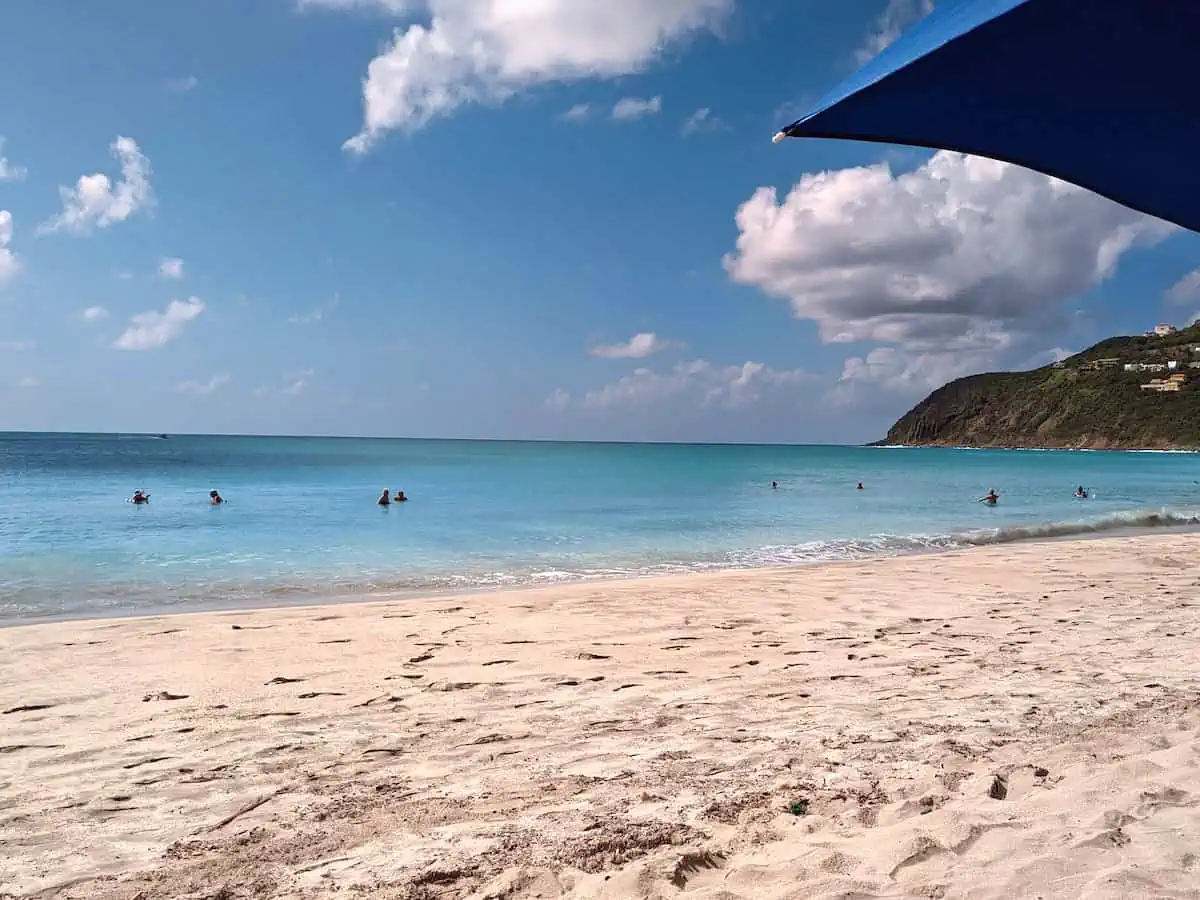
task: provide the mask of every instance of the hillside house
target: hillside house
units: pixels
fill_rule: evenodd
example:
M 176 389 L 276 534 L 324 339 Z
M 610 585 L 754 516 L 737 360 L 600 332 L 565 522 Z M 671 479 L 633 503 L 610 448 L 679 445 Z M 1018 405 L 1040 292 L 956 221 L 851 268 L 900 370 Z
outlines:
M 1145 391 L 1162 392 L 1179 392 L 1183 387 L 1186 381 L 1186 375 L 1179 373 L 1168 377 L 1167 379 L 1153 379 L 1149 382 L 1141 385 L 1141 390 Z
M 1154 336 L 1163 337 L 1171 335 L 1177 331 L 1176 327 L 1170 324 L 1164 323 L 1160 323 L 1155 326 L 1152 332 L 1148 332 L 1148 336 Z
M 1124 371 L 1134 373 L 1152 373 L 1166 372 L 1168 365 L 1163 363 L 1126 363 L 1123 367 Z

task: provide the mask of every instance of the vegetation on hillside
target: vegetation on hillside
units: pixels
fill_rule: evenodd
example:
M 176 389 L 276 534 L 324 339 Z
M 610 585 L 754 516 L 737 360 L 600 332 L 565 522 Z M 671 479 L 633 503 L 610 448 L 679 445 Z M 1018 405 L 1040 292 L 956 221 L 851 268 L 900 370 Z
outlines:
M 1130 449 L 1200 448 L 1200 369 L 1188 368 L 1188 363 L 1200 360 L 1192 345 L 1200 346 L 1200 326 L 1193 326 L 1163 337 L 1147 336 L 1113 337 L 1057 364 L 1030 371 L 980 374 L 958 379 L 937 390 L 898 420 L 881 443 L 995 447 L 1024 447 Z M 1188 376 L 1180 392 L 1143 391 L 1140 385 L 1169 373 L 1133 373 L 1122 370 L 1125 362 L 1162 363 L 1179 359 L 1178 371 Z M 1093 368 L 1097 360 L 1119 358 L 1117 367 Z

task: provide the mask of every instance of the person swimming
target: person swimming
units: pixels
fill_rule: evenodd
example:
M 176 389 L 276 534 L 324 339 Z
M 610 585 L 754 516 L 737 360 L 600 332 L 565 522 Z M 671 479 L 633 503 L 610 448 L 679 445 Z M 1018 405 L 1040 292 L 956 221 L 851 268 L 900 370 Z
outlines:
M 214 506 L 220 505 L 224 503 L 223 498 L 219 494 L 217 490 L 211 490 L 209 494 L 210 504 Z
M 1088 497 L 1088 493 L 1083 486 L 1078 486 L 1074 494 L 1075 498 L 1085 499 Z
M 381 506 L 387 506 L 391 504 L 390 490 L 385 488 L 382 492 L 377 502 Z
M 403 490 L 399 490 L 401 491 L 397 491 L 393 499 L 395 503 L 396 502 L 407 502 L 408 498 Z
M 985 503 L 987 505 L 991 505 L 993 506 L 997 504 L 999 497 L 998 493 L 997 493 L 994 488 L 989 490 L 988 494 L 981 498 L 979 502 Z
M 773 490 L 778 489 L 778 482 L 773 480 L 771 483 L 771 486 Z
M 864 490 L 864 486 L 862 482 L 858 482 L 856 488 L 856 490 Z
M 136 505 L 140 505 L 147 504 L 150 499 L 149 495 L 139 488 L 134 493 L 129 502 L 130 502 Z

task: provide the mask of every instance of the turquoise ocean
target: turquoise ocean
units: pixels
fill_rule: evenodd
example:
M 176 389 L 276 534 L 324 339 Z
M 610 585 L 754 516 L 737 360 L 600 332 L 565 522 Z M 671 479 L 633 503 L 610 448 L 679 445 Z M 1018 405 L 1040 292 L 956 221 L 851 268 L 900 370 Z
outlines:
M 1054 452 L 799 446 L 605 444 L 336 438 L 0 434 L 0 622 L 288 604 L 561 583 L 589 579 L 799 564 L 956 549 L 981 544 L 1187 525 L 1200 513 L 1200 455 L 1185 453 Z M 406 490 L 412 501 L 383 509 L 374 502 L 382 488 Z M 152 495 L 148 506 L 134 506 L 125 500 L 139 487 Z M 1003 496 L 994 509 L 976 502 L 991 487 Z M 208 490 L 217 488 L 228 501 L 222 508 L 207 505 Z M 1071 496 L 1077 484 L 1093 492 L 1087 501 Z

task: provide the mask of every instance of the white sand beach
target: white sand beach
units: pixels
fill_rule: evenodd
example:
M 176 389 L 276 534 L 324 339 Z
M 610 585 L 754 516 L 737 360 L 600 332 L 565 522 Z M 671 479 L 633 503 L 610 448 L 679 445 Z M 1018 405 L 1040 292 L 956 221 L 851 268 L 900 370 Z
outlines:
M 0 630 L 0 896 L 108 900 L 172 898 L 726 898 L 1200 898 L 1200 537 L 1165 535 L 996 547 L 948 555 L 802 568 L 591 584 L 464 597 L 45 625 Z

